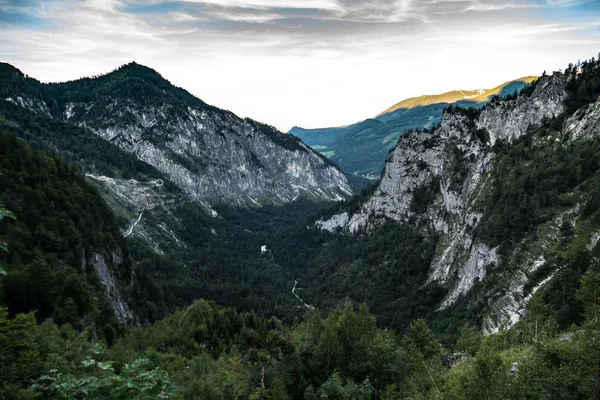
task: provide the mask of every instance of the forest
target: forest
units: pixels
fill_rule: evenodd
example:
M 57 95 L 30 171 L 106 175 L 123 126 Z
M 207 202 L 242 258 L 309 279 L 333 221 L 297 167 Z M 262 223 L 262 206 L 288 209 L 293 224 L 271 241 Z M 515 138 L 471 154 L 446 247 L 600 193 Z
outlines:
M 273 317 L 268 319 L 253 312 L 241 313 L 201 299 L 150 326 L 126 328 L 122 335 L 95 339 L 92 330 L 77 331 L 69 324 L 58 326 L 51 318 L 38 325 L 32 312 L 9 318 L 5 308 L 0 308 L 0 399 L 112 398 L 135 399 L 171 398 L 176 399 L 334 399 L 338 400 L 404 399 L 594 399 L 600 392 L 600 348 L 598 337 L 600 318 L 600 260 L 594 259 L 583 277 L 576 295 L 584 310 L 584 321 L 563 331 L 558 330 L 556 321 L 540 299 L 532 301 L 524 318 L 511 328 L 495 335 L 483 336 L 477 326 L 463 325 L 455 346 L 444 347 L 423 319 L 413 321 L 401 337 L 391 330 L 379 327 L 365 304 L 355 307 L 348 303 L 333 310 L 326 316 L 315 310 L 308 310 L 300 320 L 286 326 Z

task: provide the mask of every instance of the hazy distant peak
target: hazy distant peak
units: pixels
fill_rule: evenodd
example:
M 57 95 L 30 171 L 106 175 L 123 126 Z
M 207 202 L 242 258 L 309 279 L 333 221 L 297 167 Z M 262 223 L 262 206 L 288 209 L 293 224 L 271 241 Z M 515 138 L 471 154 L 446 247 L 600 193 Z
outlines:
M 538 77 L 533 76 L 528 76 L 506 82 L 491 89 L 465 90 L 456 90 L 440 94 L 432 95 L 424 95 L 403 100 L 377 115 L 375 118 L 402 108 L 408 109 L 420 106 L 426 106 L 441 103 L 452 103 L 463 100 L 468 100 L 476 102 L 483 102 L 489 100 L 492 96 L 500 94 L 503 90 L 511 84 L 519 82 L 530 83 Z

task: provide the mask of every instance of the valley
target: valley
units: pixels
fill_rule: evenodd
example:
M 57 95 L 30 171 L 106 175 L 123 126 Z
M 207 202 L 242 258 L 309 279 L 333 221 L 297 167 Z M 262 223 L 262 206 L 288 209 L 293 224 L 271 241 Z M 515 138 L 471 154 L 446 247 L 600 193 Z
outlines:
M 597 356 L 600 211 L 600 136 L 600 61 L 592 59 L 558 72 L 511 82 L 486 92 L 452 92 L 439 97 L 409 99 L 360 124 L 355 137 L 372 146 L 347 143 L 371 162 L 346 152 L 327 137 L 348 142 L 348 131 L 315 132 L 314 151 L 298 137 L 207 104 L 144 66 L 132 62 L 104 75 L 61 83 L 41 83 L 8 64 L 0 64 L 0 208 L 15 215 L 0 222 L 2 276 L 0 280 L 0 377 L 0 395 L 9 398 L 86 398 L 90 392 L 105 398 L 264 399 L 320 399 L 479 398 L 533 398 L 547 390 L 547 398 L 589 398 L 599 390 Z M 354 167 L 335 160 L 341 154 L 359 163 Z M 364 176 L 380 178 L 365 186 Z M 562 376 L 549 386 L 545 379 Z M 366 141 L 365 128 L 375 135 Z M 375 126 L 391 124 L 379 133 Z M 564 371 L 580 371 L 578 378 Z

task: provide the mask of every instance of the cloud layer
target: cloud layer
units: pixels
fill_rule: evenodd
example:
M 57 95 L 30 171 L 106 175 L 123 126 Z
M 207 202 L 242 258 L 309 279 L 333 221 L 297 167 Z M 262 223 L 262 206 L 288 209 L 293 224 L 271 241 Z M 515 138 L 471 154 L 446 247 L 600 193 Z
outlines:
M 293 125 L 315 127 L 350 123 L 373 115 L 405 97 L 454 89 L 494 86 L 506 80 L 562 67 L 578 58 L 591 57 L 600 50 L 600 4 L 595 0 L 315 0 L 202 0 L 172 1 L 150 0 L 0 0 L 0 59 L 14 64 L 28 74 L 46 81 L 64 80 L 106 72 L 132 60 L 151 66 L 174 83 L 187 89 L 209 103 L 288 129 Z

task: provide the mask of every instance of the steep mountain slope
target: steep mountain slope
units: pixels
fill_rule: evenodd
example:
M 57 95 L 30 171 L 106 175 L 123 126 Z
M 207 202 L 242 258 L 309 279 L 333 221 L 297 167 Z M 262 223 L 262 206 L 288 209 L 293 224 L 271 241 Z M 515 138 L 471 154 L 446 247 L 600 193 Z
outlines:
M 2 89 L 0 95 L 8 101 L 36 112 L 85 128 L 157 169 L 187 195 L 198 200 L 213 203 L 221 201 L 233 202 L 240 205 L 258 205 L 268 203 L 286 203 L 303 196 L 319 200 L 336 200 L 352 193 L 345 177 L 337 168 L 316 154 L 296 138 L 280 133 L 273 128 L 248 119 L 241 119 L 231 113 L 206 104 L 181 89 L 174 87 L 153 70 L 132 62 L 104 76 L 56 84 L 43 84 L 24 76 L 17 70 L 6 64 L 1 65 Z
M 68 323 L 81 328 L 93 326 L 103 327 L 107 324 L 132 323 L 159 315 L 149 315 L 146 302 L 150 302 L 147 291 L 150 287 L 136 276 L 125 244 L 111 213 L 93 187 L 87 184 L 83 177 L 54 155 L 37 151 L 10 134 L 0 133 L 0 201 L 15 214 L 16 220 L 3 220 L 0 232 L 2 241 L 7 243 L 10 253 L 0 253 L 0 262 L 7 271 L 7 276 L 3 277 L 1 295 L 11 314 L 37 310 L 37 318 L 41 321 L 51 316 L 59 324 Z M 160 305 L 160 298 L 154 300 Z
M 518 92 L 535 79 L 534 77 L 524 77 L 487 90 L 465 91 L 460 90 L 437 95 L 427 95 L 405 100 L 389 108 L 373 118 L 345 127 L 336 128 L 308 129 L 294 127 L 289 133 L 299 137 L 307 144 L 329 158 L 341 167 L 344 171 L 373 178 L 378 178 L 385 163 L 385 158 L 389 150 L 394 147 L 400 135 L 407 130 L 428 128 L 439 124 L 442 112 L 447 105 L 456 103 L 465 106 L 482 106 L 494 96 L 506 96 Z
M 5 131 L 41 148 L 55 151 L 86 175 L 87 182 L 95 186 L 114 213 L 122 235 L 126 237 L 134 266 L 149 276 L 161 289 L 169 306 L 183 306 L 200 297 L 217 300 L 223 304 L 285 316 L 298 315 L 298 300 L 292 296 L 293 276 L 259 251 L 267 235 L 277 234 L 290 218 L 304 219 L 306 214 L 333 200 L 343 198 L 351 193 L 346 177 L 325 158 L 314 152 L 297 139 L 249 119 L 243 120 L 230 113 L 208 105 L 170 84 L 154 71 L 136 64 L 130 64 L 104 76 L 59 84 L 43 84 L 24 76 L 10 65 L 2 64 L 0 70 L 0 126 Z M 251 216 L 251 221 L 231 222 L 247 214 Z
M 531 295 L 544 286 L 562 282 L 575 282 L 596 246 L 599 230 L 595 190 L 598 180 L 598 107 L 597 76 L 600 69 L 597 62 L 585 63 L 579 76 L 570 66 L 566 73 L 541 77 L 535 86 L 514 99 L 493 102 L 481 111 L 450 107 L 443 115 L 440 125 L 431 131 L 407 133 L 401 137 L 395 149 L 389 154 L 381 180 L 371 194 L 332 215 L 326 215 L 315 223 L 322 229 L 368 236 L 387 220 L 410 226 L 435 241 L 435 252 L 430 261 L 420 267 L 428 271 L 428 282 L 448 290 L 438 306 L 441 310 L 454 308 L 459 303 L 488 314 L 484 322 L 485 331 L 496 331 L 500 326 L 513 323 L 518 319 Z M 562 322 L 577 319 L 577 310 L 569 308 L 571 300 L 549 290 L 548 301 L 561 304 Z
M 56 151 L 73 165 L 73 169 L 86 174 L 86 181 L 97 189 L 111 209 L 120 228 L 120 235 L 125 236 L 136 276 L 145 282 L 150 279 L 161 289 L 161 295 L 150 287 L 149 300 L 157 305 L 147 305 L 149 314 L 160 310 L 161 299 L 170 307 L 183 306 L 200 297 L 211 299 L 246 310 L 252 309 L 283 316 L 298 315 L 297 300 L 290 294 L 293 284 L 292 276 L 269 258 L 261 255 L 260 248 L 265 242 L 264 232 L 276 236 L 285 224 L 295 220 L 303 220 L 308 213 L 325 205 L 304 199 L 280 206 L 248 208 L 219 204 L 211 206 L 186 195 L 156 169 L 86 129 L 44 116 L 10 103 L 0 101 L 0 129 L 37 147 Z M 253 219 L 239 223 L 230 221 L 247 214 L 257 215 Z M 135 313 L 144 321 L 145 313 Z

